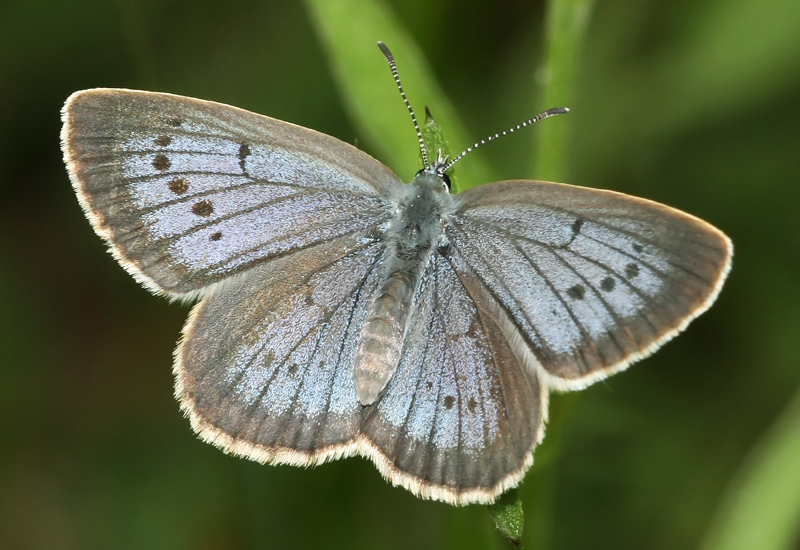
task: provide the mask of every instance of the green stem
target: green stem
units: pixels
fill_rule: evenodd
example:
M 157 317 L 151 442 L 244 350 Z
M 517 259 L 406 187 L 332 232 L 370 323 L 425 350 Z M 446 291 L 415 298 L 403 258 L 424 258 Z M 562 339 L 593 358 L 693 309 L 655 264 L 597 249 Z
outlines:
M 575 95 L 574 90 L 585 33 L 590 17 L 594 0 L 552 0 L 548 3 L 546 25 L 547 47 L 546 58 L 543 69 L 545 88 L 541 110 L 553 107 L 570 107 Z M 566 149 L 569 125 L 560 119 L 559 122 L 549 121 L 538 129 L 538 145 L 534 149 L 535 172 L 539 179 L 558 181 L 566 178 Z

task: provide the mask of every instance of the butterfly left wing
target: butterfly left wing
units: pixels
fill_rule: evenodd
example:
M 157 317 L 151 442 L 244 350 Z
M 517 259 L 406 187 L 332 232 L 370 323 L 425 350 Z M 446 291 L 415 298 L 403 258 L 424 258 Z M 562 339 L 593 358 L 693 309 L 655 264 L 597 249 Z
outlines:
M 467 271 L 456 271 L 447 257 L 434 252 L 423 277 L 399 366 L 376 403 L 366 408 L 361 428 L 366 440 L 360 453 L 370 456 L 384 475 L 394 484 L 403 486 L 420 496 L 458 504 L 493 502 L 499 494 L 518 484 L 533 460 L 531 451 L 543 436 L 547 409 L 547 390 L 533 369 L 527 367 L 501 327 L 507 321 L 502 313 L 492 306 L 479 281 Z
M 496 307 L 507 313 L 510 323 L 503 325 L 508 337 L 519 342 L 519 347 L 549 387 L 564 390 L 581 388 L 620 370 L 655 350 L 711 305 L 720 290 L 730 268 L 732 244 L 720 230 L 695 217 L 657 203 L 613 192 L 538 181 L 508 181 L 479 186 L 456 196 L 458 204 L 446 231 L 463 269 L 475 274 Z
M 217 286 L 196 306 L 187 322 L 175 360 L 176 396 L 198 435 L 226 451 L 262 462 L 309 465 L 357 453 L 362 409 L 355 396 L 352 359 L 367 306 L 379 282 L 381 243 L 347 236 L 312 246 L 255 267 L 249 275 Z
M 106 240 L 113 255 L 136 279 L 153 292 L 181 297 L 194 297 L 213 284 L 286 253 L 347 234 L 366 234 L 387 216 L 383 200 L 389 188 L 401 184 L 394 173 L 362 151 L 331 137 L 305 128 L 221 104 L 168 94 L 118 89 L 94 89 L 77 92 L 68 99 L 63 110 L 62 148 L 72 183 L 85 212 L 97 233 Z

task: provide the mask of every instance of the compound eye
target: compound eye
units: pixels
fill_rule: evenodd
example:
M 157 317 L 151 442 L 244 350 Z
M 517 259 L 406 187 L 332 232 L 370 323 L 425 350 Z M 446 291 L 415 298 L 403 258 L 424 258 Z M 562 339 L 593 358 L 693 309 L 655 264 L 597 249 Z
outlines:
M 441 174 L 442 183 L 445 191 L 449 193 L 451 189 L 451 181 L 449 177 L 445 174 Z

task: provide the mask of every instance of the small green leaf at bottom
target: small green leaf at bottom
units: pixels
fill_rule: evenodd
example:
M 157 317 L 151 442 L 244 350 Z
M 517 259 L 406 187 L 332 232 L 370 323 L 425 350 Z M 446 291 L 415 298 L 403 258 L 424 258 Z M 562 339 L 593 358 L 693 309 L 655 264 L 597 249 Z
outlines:
M 523 515 L 522 503 L 516 487 L 502 494 L 495 503 L 488 506 L 489 511 L 493 518 L 496 526 L 503 536 L 516 546 L 521 548 L 521 541 L 522 537 L 524 520 Z

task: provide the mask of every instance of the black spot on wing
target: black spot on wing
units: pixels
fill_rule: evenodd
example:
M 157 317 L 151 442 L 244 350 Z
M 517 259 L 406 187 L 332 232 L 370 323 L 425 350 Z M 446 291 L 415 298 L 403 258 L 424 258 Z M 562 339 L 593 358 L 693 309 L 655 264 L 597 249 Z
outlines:
M 567 290 L 567 294 L 570 298 L 578 300 L 582 300 L 584 298 L 586 289 L 583 285 L 577 284 Z
M 179 195 L 185 194 L 188 191 L 189 187 L 188 181 L 184 178 L 180 177 L 176 177 L 169 182 L 168 186 L 171 191 L 176 194 Z
M 238 155 L 240 168 L 244 174 L 246 172 L 245 167 L 245 162 L 247 157 L 251 154 L 251 150 L 247 144 L 242 143 L 239 148 Z
M 209 217 L 213 212 L 213 206 L 211 202 L 207 200 L 202 200 L 192 205 L 192 212 L 196 215 L 203 217 Z
M 153 167 L 157 170 L 161 171 L 165 171 L 169 169 L 171 165 L 171 163 L 167 156 L 161 153 L 155 155 L 153 162 Z
M 581 218 L 577 218 L 571 226 L 572 234 L 570 239 L 566 246 L 569 246 L 577 237 L 580 233 L 582 227 L 585 221 Z

